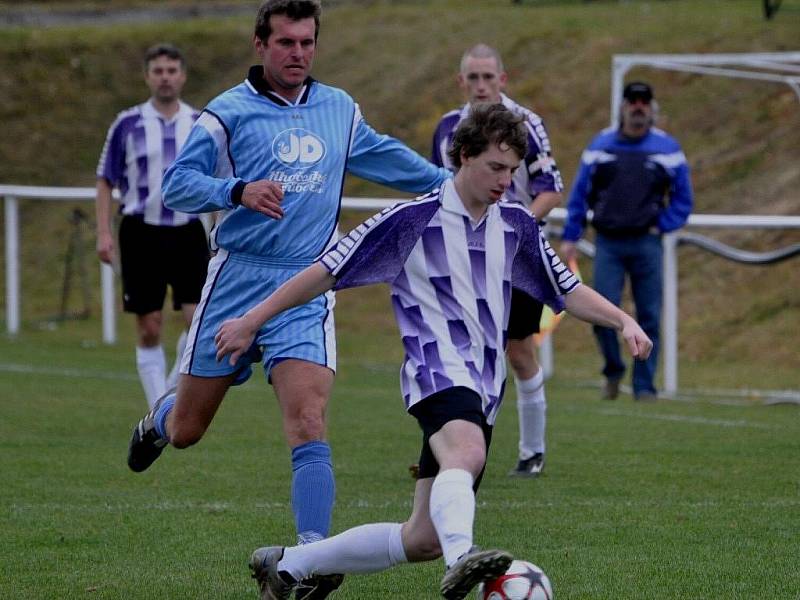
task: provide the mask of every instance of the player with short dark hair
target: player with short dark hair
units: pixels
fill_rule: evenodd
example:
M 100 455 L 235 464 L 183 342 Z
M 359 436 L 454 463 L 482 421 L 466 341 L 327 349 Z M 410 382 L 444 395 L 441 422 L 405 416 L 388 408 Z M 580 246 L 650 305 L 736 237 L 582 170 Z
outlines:
M 376 572 L 404 562 L 429 561 L 443 555 L 447 569 L 439 590 L 448 599 L 464 598 L 475 585 L 505 572 L 513 557 L 502 550 L 478 550 L 473 544 L 475 493 L 481 481 L 493 427 L 502 399 L 506 376 L 504 352 L 512 289 L 517 287 L 560 312 L 565 307 L 577 317 L 621 330 L 634 356 L 646 358 L 651 343 L 632 318 L 581 283 L 560 260 L 540 232 L 535 218 L 521 205 L 499 201 L 525 153 L 525 131 L 517 116 L 501 105 L 480 105 L 461 123 L 455 137 L 460 149 L 456 178 L 413 202 L 398 204 L 365 221 L 322 256 L 241 317 L 224 323 L 216 336 L 217 358 L 235 364 L 248 351 L 258 330 L 287 311 L 326 291 L 384 282 L 391 286 L 392 303 L 406 353 L 401 370 L 401 390 L 406 408 L 421 426 L 423 441 L 412 515 L 405 523 L 375 523 L 353 528 L 326 540 L 288 548 L 277 546 L 259 548 L 250 559 L 264 599 L 289 599 L 296 582 L 312 574 Z
M 167 206 L 193 213 L 223 210 L 211 240 L 217 252 L 211 262 L 203 297 L 191 329 L 176 394 L 168 394 L 133 430 L 128 464 L 136 472 L 148 468 L 168 443 L 177 448 L 189 447 L 202 439 L 229 387 L 248 380 L 253 363 L 261 362 L 281 408 L 283 430 L 291 451 L 291 502 L 299 542 L 308 542 L 328 536 L 335 491 L 331 451 L 326 439 L 326 410 L 337 364 L 332 293 L 319 295 L 261 328 L 251 348 L 233 365 L 217 362 L 214 337 L 223 321 L 241 314 L 316 259 L 336 242 L 345 172 L 405 191 L 421 193 L 439 185 L 450 176 L 395 139 L 375 132 L 365 121 L 357 104 L 345 91 L 320 83 L 309 76 L 316 50 L 320 5 L 316 0 L 267 0 L 259 10 L 252 41 L 261 63 L 250 68 L 245 81 L 213 99 L 202 113 L 183 151 L 165 176 L 164 196 Z M 320 590 L 314 582 L 296 598 L 323 598 L 341 579 Z
M 165 355 L 161 343 L 162 313 L 167 287 L 171 287 L 173 308 L 181 311 L 188 329 L 203 287 L 209 255 L 205 231 L 198 217 L 164 207 L 161 188 L 163 174 L 181 149 L 199 113 L 179 98 L 186 79 L 185 58 L 179 49 L 170 44 L 160 43 L 149 48 L 144 55 L 144 79 L 152 94 L 148 101 L 121 112 L 109 129 L 97 169 L 96 200 L 97 230 L 97 252 L 101 262 L 112 263 L 116 252 L 111 225 L 112 190 L 117 187 L 121 196 L 119 242 L 124 310 L 135 314 L 137 335 L 136 360 L 138 373 L 150 408 L 177 381 L 178 367 L 186 338 L 185 331 L 179 338 L 175 367 L 167 376 Z
M 449 150 L 452 146 L 454 133 L 459 125 L 468 114 L 471 107 L 479 103 L 501 103 L 524 120 L 528 143 L 528 148 L 505 194 L 505 200 L 526 205 L 542 223 L 553 208 L 561 203 L 562 180 L 551 151 L 551 145 L 542 117 L 503 94 L 508 79 L 499 52 L 494 48 L 485 44 L 477 44 L 466 51 L 461 59 L 458 81 L 467 101 L 463 107 L 446 113 L 439 122 L 433 137 L 432 160 L 435 164 L 454 169 Z M 546 415 L 546 401 L 544 389 L 544 375 L 536 360 L 534 333 L 538 333 L 543 305 L 520 290 L 514 290 L 512 298 L 506 353 L 515 376 L 519 425 L 519 451 L 518 462 L 510 474 L 515 476 L 534 477 L 540 474 L 544 466 Z

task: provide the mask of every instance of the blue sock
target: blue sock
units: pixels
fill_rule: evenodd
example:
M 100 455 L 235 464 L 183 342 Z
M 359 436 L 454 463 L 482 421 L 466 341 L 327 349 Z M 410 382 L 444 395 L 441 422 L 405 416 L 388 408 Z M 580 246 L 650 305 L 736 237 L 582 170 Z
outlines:
M 166 431 L 166 420 L 168 415 L 172 410 L 175 404 L 176 394 L 173 392 L 164 398 L 161 402 L 154 416 L 154 423 L 156 431 L 162 439 L 168 439 Z
M 313 441 L 294 448 L 292 454 L 293 477 L 291 497 L 299 543 L 304 543 L 314 541 L 328 536 L 335 495 L 335 483 L 331 459 L 330 447 L 326 442 Z

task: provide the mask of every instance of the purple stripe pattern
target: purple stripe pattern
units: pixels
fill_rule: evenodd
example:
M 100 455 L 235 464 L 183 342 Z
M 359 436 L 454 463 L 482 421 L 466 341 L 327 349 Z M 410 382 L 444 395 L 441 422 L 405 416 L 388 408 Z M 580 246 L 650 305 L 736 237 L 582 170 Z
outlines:
M 149 101 L 121 112 L 110 128 L 98 163 L 97 177 L 106 179 L 111 186 L 119 190 L 122 200 L 121 213 L 127 215 L 143 215 L 147 224 L 168 226 L 184 224 L 198 216 L 178 213 L 164 207 L 161 197 L 161 183 L 164 171 L 176 158 L 184 142 L 192 123 L 197 119 L 199 113 L 182 102 L 177 114 L 167 122 Z M 160 163 L 160 173 L 154 173 L 151 161 L 155 159 Z
M 472 222 L 452 184 L 448 182 L 440 190 L 417 201 L 388 209 L 370 219 L 339 241 L 320 261 L 337 279 L 336 289 L 387 281 L 391 285 L 392 303 L 405 353 L 400 379 L 404 402 L 408 408 L 434 393 L 456 386 L 466 386 L 482 396 L 487 422 L 493 423 L 502 400 L 506 371 L 504 351 L 512 287 L 518 287 L 558 311 L 563 308 L 562 295 L 574 289 L 573 276 L 542 238 L 534 217 L 521 205 L 506 203 L 492 205 L 480 222 Z

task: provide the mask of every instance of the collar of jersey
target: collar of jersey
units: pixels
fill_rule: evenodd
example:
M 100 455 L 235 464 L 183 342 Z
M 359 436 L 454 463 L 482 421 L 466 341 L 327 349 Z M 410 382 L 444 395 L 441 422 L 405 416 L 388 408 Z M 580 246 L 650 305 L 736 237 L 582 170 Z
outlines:
M 468 219 L 474 229 L 477 229 L 487 218 L 494 205 L 488 206 L 486 211 L 480 219 L 476 221 L 471 217 L 457 191 L 455 186 L 454 179 L 450 178 L 443 182 L 440 195 L 442 208 L 443 210 L 460 215 Z
M 503 93 L 501 91 L 500 96 L 500 103 L 504 105 L 507 109 L 513 110 L 516 103 Z M 471 109 L 471 105 L 468 101 L 462 108 L 459 118 L 459 122 L 464 119 L 468 116 Z
M 149 99 L 142 104 L 141 110 L 144 117 L 149 118 L 157 118 L 167 124 L 173 123 L 186 111 L 192 109 L 180 99 L 178 103 L 179 105 L 178 111 L 174 114 L 172 118 L 167 118 L 156 109 L 152 103 L 152 99 Z
M 249 70 L 246 81 L 255 92 L 263 96 L 279 106 L 295 106 L 307 103 L 312 85 L 315 81 L 312 77 L 308 76 L 304 82 L 304 86 L 298 98 L 295 102 L 291 102 L 275 92 L 263 76 L 263 65 L 253 65 Z

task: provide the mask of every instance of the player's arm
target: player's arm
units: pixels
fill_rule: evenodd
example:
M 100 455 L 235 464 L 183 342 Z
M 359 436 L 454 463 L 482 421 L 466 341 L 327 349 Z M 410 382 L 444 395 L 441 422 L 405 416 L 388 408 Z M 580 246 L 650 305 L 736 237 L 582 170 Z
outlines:
M 442 137 L 446 137 L 446 133 L 443 121 L 440 121 L 434 133 L 432 141 L 431 158 L 431 162 L 438 167 L 444 167 L 444 158 L 442 155 L 441 145 L 442 141 Z
M 562 237 L 561 254 L 565 261 L 577 260 L 577 242 L 581 237 L 585 226 L 588 203 L 587 199 L 591 183 L 591 166 L 586 158 L 586 152 L 583 154 L 580 165 L 567 202 L 567 214 Z
M 563 196 L 561 192 L 549 191 L 542 191 L 534 198 L 530 206 L 531 211 L 536 217 L 540 221 L 545 219 L 552 209 L 561 204 Z
M 105 177 L 98 177 L 96 185 L 95 207 L 96 217 L 96 230 L 97 234 L 96 249 L 99 259 L 104 263 L 111 264 L 114 256 L 114 241 L 111 226 L 112 186 Z
M 528 192 L 533 199 L 529 207 L 538 220 L 543 221 L 554 208 L 562 203 L 563 197 L 562 193 L 563 185 L 562 178 L 555 160 L 550 150 L 551 146 L 545 126 L 541 119 L 529 117 L 525 122 L 528 133 L 528 151 L 524 160 L 524 165 L 528 172 Z
M 653 343 L 633 318 L 592 289 L 586 285 L 577 285 L 564 299 L 566 310 L 574 316 L 582 320 L 604 327 L 612 328 L 620 332 L 633 357 L 642 360 L 648 357 L 652 349 Z
M 680 228 L 685 224 L 693 208 L 693 192 L 691 184 L 689 168 L 683 153 L 678 152 L 682 159 L 675 169 L 669 194 L 670 201 L 668 207 L 659 214 L 659 231 L 666 233 Z
M 162 186 L 163 204 L 174 210 L 190 213 L 202 213 L 233 209 L 240 205 L 263 214 L 268 217 L 279 219 L 284 215 L 281 206 L 283 195 L 281 184 L 266 180 L 248 182 L 233 176 L 233 166 L 229 157 L 227 134 L 218 116 L 204 111 L 195 123 L 185 144 L 175 161 L 166 171 Z
M 217 361 L 222 361 L 226 355 L 230 355 L 229 362 L 232 366 L 251 345 L 256 333 L 267 321 L 286 310 L 303 304 L 331 289 L 336 280 L 322 264 L 317 262 L 302 271 L 287 281 L 263 301 L 251 309 L 241 317 L 225 321 L 214 338 L 217 348 Z
M 436 188 L 446 179 L 452 177 L 452 173 L 446 169 L 437 167 L 413 150 L 391 136 L 378 134 L 364 121 L 356 106 L 353 141 L 347 163 L 348 170 L 357 176 L 407 192 L 424 193 Z

